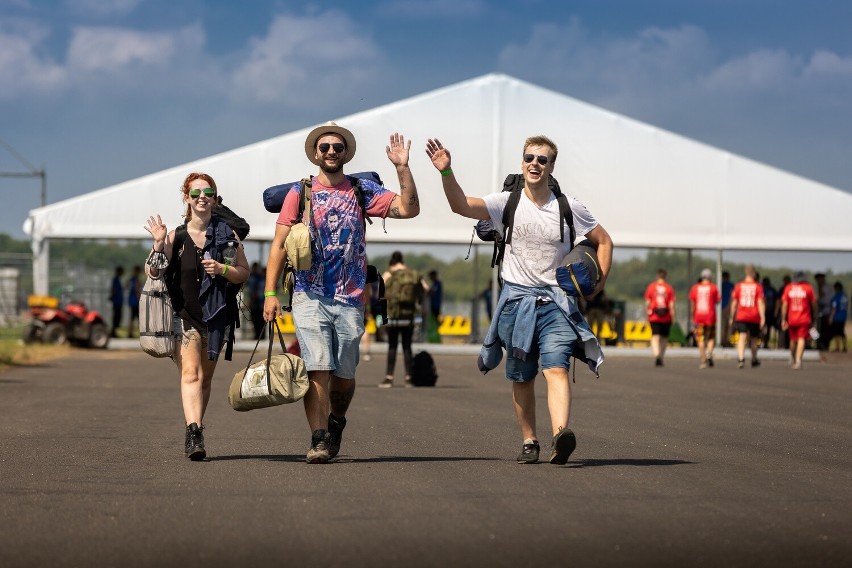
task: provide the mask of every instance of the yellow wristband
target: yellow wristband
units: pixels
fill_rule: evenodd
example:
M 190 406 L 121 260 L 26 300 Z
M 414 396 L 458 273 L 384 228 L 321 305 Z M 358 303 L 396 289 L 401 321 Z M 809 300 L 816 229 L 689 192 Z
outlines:
M 448 169 L 441 171 L 440 172 L 441 175 L 445 177 L 446 177 L 452 174 L 453 172 L 451 168 L 448 168 Z
M 264 297 L 269 297 L 276 296 L 276 292 L 274 291 L 265 291 L 264 293 Z
M 229 269 L 229 265 L 228 264 L 224 264 L 224 268 L 222 274 L 222 276 L 225 276 L 227 273 Z

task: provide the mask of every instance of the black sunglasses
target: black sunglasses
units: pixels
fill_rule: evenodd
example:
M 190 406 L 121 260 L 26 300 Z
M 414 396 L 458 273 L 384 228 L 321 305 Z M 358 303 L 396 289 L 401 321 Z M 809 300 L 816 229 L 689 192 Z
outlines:
M 543 155 L 524 154 L 523 158 L 525 163 L 532 163 L 535 158 L 537 161 L 540 165 L 545 165 L 549 162 L 549 158 L 547 156 Z
M 328 153 L 329 149 L 332 148 L 334 149 L 335 153 L 342 153 L 345 149 L 345 145 L 342 143 L 335 143 L 331 144 L 327 143 L 322 143 L 318 145 L 318 149 L 322 154 Z

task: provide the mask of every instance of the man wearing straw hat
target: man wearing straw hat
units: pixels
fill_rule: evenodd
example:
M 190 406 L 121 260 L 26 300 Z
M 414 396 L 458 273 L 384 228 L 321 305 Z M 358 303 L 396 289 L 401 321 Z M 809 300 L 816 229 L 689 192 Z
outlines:
M 351 179 L 343 173 L 343 168 L 356 154 L 356 141 L 352 131 L 330 122 L 311 130 L 305 141 L 305 156 L 320 169 L 310 180 L 310 207 L 306 207 L 303 219 L 297 219 L 304 184 L 298 183 L 287 194 L 278 219 L 268 258 L 263 319 L 272 322 L 282 309 L 275 293 L 287 258 L 285 242 L 294 224 L 303 221 L 310 229 L 311 268 L 296 271 L 292 307 L 297 337 L 310 379 L 310 388 L 304 399 L 307 420 L 311 431 L 311 445 L 306 457 L 307 463 L 326 463 L 337 455 L 346 421 L 345 416 L 355 391 L 355 372 L 359 357 L 359 341 L 364 332 L 364 290 L 367 278 L 365 217 L 413 218 L 419 214 L 420 208 L 417 192 L 409 166 L 410 143 L 397 133 L 392 134 L 385 153 L 396 169 L 400 186 L 399 195 L 370 180 L 363 180 L 354 187 Z

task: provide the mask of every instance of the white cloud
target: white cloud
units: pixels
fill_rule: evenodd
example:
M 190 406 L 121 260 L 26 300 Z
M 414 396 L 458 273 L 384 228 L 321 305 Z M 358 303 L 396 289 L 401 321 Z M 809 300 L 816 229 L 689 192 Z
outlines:
M 360 32 L 360 25 L 340 11 L 329 11 L 318 15 L 305 17 L 280 15 L 274 18 L 266 36 L 251 40 L 249 54 L 245 61 L 237 66 L 232 76 L 233 95 L 238 98 L 269 102 L 280 102 L 289 106 L 322 105 L 371 82 L 377 75 L 376 70 L 384 64 L 384 56 L 368 36 Z
M 783 89 L 790 86 L 800 77 L 804 66 L 802 60 L 782 50 L 759 50 L 746 55 L 723 63 L 709 72 L 702 82 L 709 91 L 733 93 L 747 91 L 751 92 Z
M 10 98 L 34 92 L 43 92 L 61 88 L 68 77 L 64 68 L 41 53 L 41 46 L 49 35 L 48 30 L 44 27 L 19 21 L 0 21 L 0 98 Z
M 173 57 L 175 50 L 175 35 L 165 32 L 139 32 L 117 28 L 101 28 L 83 27 L 74 29 L 68 52 L 68 65 L 76 69 L 88 71 L 115 71 L 132 64 L 153 65 L 161 65 L 166 63 Z

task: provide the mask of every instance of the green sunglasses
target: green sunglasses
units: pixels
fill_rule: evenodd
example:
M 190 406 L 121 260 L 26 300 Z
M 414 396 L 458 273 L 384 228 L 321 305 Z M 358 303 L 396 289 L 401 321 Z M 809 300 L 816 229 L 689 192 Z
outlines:
M 197 199 L 201 194 L 203 190 L 205 197 L 211 198 L 214 197 L 216 194 L 215 188 L 208 187 L 201 189 L 189 189 L 189 196 L 193 199 Z

